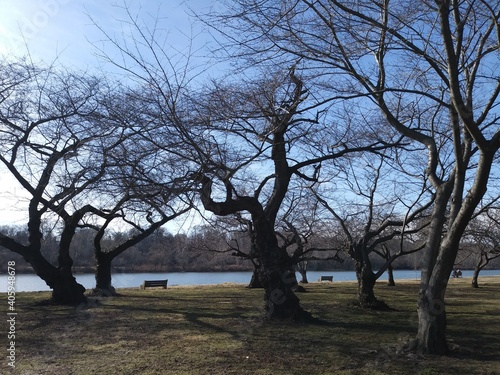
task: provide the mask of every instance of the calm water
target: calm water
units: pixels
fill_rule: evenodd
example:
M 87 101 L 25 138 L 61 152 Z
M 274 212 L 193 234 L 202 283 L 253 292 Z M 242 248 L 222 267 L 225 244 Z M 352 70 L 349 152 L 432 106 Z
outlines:
M 168 279 L 168 285 L 196 285 L 230 283 L 239 283 L 248 284 L 251 278 L 251 272 L 182 272 L 178 273 L 129 273 L 113 274 L 113 285 L 117 288 L 138 287 L 142 284 L 144 280 Z M 23 291 L 47 291 L 51 289 L 38 276 L 29 274 L 18 274 L 16 277 L 16 290 L 20 292 Z M 307 273 L 309 282 L 317 281 L 321 275 L 333 275 L 335 281 L 350 281 L 356 279 L 354 271 L 311 271 Z M 395 270 L 394 274 L 396 281 L 399 279 L 414 279 L 418 280 L 421 272 L 412 270 Z M 76 276 L 78 282 L 89 289 L 95 286 L 94 274 L 81 274 Z M 7 275 L 0 275 L 0 292 L 7 292 Z M 491 276 L 495 275 L 500 276 L 500 270 L 483 270 L 479 276 Z M 472 277 L 472 271 L 464 270 L 463 277 Z M 387 280 L 387 275 L 383 275 L 379 281 L 383 281 Z M 300 279 L 299 275 L 296 276 Z

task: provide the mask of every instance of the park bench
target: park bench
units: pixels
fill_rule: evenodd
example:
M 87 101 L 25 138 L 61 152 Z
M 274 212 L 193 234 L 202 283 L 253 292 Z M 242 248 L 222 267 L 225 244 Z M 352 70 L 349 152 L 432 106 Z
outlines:
M 165 290 L 167 287 L 168 279 L 164 279 L 166 280 L 145 280 L 143 284 L 141 285 L 141 289 L 144 289 L 148 287 L 163 287 Z
M 320 282 L 327 281 L 333 282 L 333 276 L 320 276 Z

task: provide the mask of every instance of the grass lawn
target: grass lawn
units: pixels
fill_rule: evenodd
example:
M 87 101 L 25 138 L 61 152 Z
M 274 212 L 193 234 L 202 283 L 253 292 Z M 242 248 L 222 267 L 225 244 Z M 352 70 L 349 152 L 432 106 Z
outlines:
M 303 306 L 326 323 L 320 324 L 266 323 L 262 322 L 263 290 L 250 290 L 241 285 L 227 285 L 188 287 L 170 287 L 166 289 L 121 289 L 122 296 L 98 300 L 100 305 L 89 308 L 73 308 L 38 304 L 49 297 L 48 293 L 18 293 L 16 301 L 16 374 L 239 374 L 500 374 L 500 277 L 479 278 L 480 289 L 471 289 L 469 279 L 451 279 L 447 294 L 448 336 L 453 352 L 450 356 L 420 356 L 399 352 L 399 347 L 415 334 L 417 326 L 415 309 L 418 290 L 417 282 L 399 282 L 396 287 L 387 287 L 383 281 L 376 285 L 376 295 L 396 310 L 385 312 L 363 311 L 355 306 L 356 284 L 352 282 L 314 283 L 305 285 L 307 292 L 299 295 Z M 0 329 L 2 341 L 8 345 L 5 309 Z M 8 374 L 7 359 L 3 354 L 0 373 Z M 6 293 L 0 295 L 4 306 L 8 306 Z

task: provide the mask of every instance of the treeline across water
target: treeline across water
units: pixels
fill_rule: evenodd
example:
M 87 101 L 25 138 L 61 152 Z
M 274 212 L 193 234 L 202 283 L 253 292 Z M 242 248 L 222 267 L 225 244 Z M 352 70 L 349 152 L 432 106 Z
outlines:
M 251 271 L 255 268 L 248 258 L 235 255 L 235 246 L 243 253 L 250 251 L 250 241 L 247 235 L 230 236 L 213 227 L 206 225 L 197 227 L 188 234 L 184 233 L 171 234 L 167 229 L 161 228 L 151 235 L 116 258 L 113 263 L 113 271 L 118 272 L 162 272 Z M 319 249 L 327 249 L 312 252 L 303 266 L 308 271 L 335 270 L 354 270 L 354 263 L 347 253 L 336 249 L 341 249 L 342 245 L 339 239 L 322 235 L 310 240 L 311 245 Z M 91 273 L 95 271 L 95 258 L 93 244 L 95 233 L 92 229 L 79 229 L 75 235 L 70 251 L 74 264 L 73 269 L 75 273 Z M 47 231 L 44 235 L 42 253 L 53 265 L 58 266 L 59 236 Z M 34 272 L 32 267 L 19 255 L 0 246 L 0 258 L 16 261 L 16 271 L 22 273 Z M 393 264 L 394 269 L 420 269 L 421 254 L 417 252 L 396 259 Z M 27 232 L 20 227 L 6 226 L 0 229 L 22 242 L 27 242 Z M 116 232 L 102 241 L 110 248 L 123 241 L 131 235 L 126 232 Z M 458 266 L 463 269 L 473 269 L 476 262 L 475 256 L 470 256 L 470 249 L 462 251 L 462 260 Z M 373 253 L 372 260 L 375 269 L 382 266 L 385 260 Z M 490 269 L 500 268 L 500 258 L 488 264 Z M 7 262 L 1 262 L 0 272 L 6 273 Z M 400 245 L 394 242 L 393 246 Z
M 200 226 L 188 234 L 182 233 L 171 234 L 168 230 L 161 228 L 151 235 L 116 258 L 113 262 L 113 270 L 123 272 L 176 272 L 187 271 L 191 272 L 200 271 L 250 271 L 254 268 L 252 262 L 247 258 L 234 255 L 235 250 L 231 248 L 237 246 L 241 252 L 250 252 L 250 240 L 245 236 L 232 238 L 209 226 Z M 74 272 L 93 272 L 95 268 L 95 258 L 93 244 L 95 233 L 92 229 L 79 229 L 76 234 L 70 249 L 70 254 L 74 262 Z M 58 266 L 59 236 L 49 233 L 45 233 L 42 252 L 53 265 Z M 308 270 L 335 269 L 352 270 L 352 264 L 347 258 L 343 263 L 331 260 L 318 261 L 312 260 L 308 262 Z M 15 260 L 18 272 L 32 272 L 32 268 L 21 256 L 5 249 L 0 247 L 1 258 Z M 117 244 L 121 243 L 131 235 L 127 232 L 117 232 L 103 240 L 104 245 L 110 248 Z M 10 227 L 3 227 L 3 232 L 10 232 L 16 239 L 27 242 L 27 233 L 22 228 Z M 335 255 L 336 251 L 325 251 L 317 254 L 324 258 Z M 1 272 L 6 272 L 6 264 L 1 264 Z

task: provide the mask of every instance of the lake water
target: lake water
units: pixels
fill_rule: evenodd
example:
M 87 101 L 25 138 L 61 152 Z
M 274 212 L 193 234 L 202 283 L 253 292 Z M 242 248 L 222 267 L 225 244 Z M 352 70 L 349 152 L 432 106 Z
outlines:
M 251 278 L 252 272 L 176 272 L 172 273 L 125 273 L 113 274 L 112 279 L 115 288 L 121 288 L 138 287 L 146 280 L 168 279 L 168 285 L 196 285 L 230 283 L 237 283 L 248 284 Z M 47 291 L 51 289 L 37 276 L 33 274 L 18 274 L 16 277 L 16 291 L 20 292 L 25 291 Z M 321 275 L 333 275 L 334 281 L 350 281 L 357 280 L 354 271 L 310 271 L 307 274 L 309 282 L 317 281 Z M 395 270 L 394 274 L 396 281 L 399 279 L 409 279 L 420 280 L 420 271 L 410 270 Z M 79 274 L 75 276 L 80 283 L 89 290 L 95 286 L 95 279 L 93 274 Z M 0 292 L 7 292 L 7 275 L 0 275 Z M 479 276 L 500 276 L 500 270 L 483 270 Z M 463 270 L 463 277 L 471 277 L 473 271 Z M 388 279 L 385 274 L 378 280 L 384 282 Z M 296 277 L 300 280 L 298 273 Z

